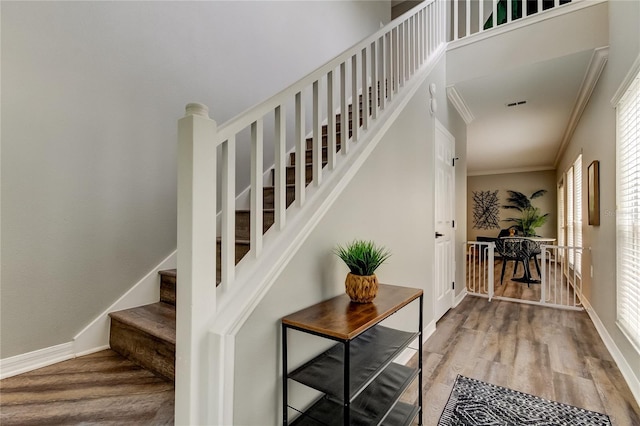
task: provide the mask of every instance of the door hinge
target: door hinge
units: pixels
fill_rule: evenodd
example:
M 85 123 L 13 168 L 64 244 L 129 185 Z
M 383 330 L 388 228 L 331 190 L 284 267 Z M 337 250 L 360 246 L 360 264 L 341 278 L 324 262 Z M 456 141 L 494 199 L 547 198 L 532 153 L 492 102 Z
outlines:
M 455 289 L 455 282 L 452 282 L 452 289 Z

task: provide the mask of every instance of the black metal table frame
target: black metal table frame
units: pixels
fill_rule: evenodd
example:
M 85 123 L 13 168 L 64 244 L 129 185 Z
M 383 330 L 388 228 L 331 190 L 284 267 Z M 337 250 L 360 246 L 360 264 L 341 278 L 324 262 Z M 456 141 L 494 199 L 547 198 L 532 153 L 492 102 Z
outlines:
M 282 375 L 283 397 L 283 425 L 288 426 L 288 370 L 287 359 L 288 355 L 287 338 L 287 329 L 295 330 L 342 343 L 344 346 L 344 394 L 343 399 L 344 409 L 343 420 L 344 426 L 350 426 L 350 405 L 351 401 L 350 394 L 350 342 L 352 339 L 341 339 L 321 333 L 282 323 L 282 360 L 283 370 Z M 419 298 L 418 310 L 419 310 L 418 351 L 418 425 L 423 425 L 423 398 L 422 394 L 423 380 L 423 363 L 422 359 L 423 343 L 422 335 L 423 331 L 423 293 Z M 404 306 L 391 313 L 389 317 L 405 307 Z M 361 332 L 355 338 L 371 327 Z

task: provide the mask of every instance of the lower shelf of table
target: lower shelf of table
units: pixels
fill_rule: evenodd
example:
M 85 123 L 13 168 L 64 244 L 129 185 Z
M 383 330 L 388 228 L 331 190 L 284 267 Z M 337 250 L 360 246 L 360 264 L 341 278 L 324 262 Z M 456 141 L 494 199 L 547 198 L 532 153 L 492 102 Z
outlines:
M 410 424 L 418 410 L 418 407 L 400 402 L 396 403 L 403 392 L 418 375 L 419 371 L 399 364 L 392 363 L 388 368 L 375 379 L 356 399 L 349 407 L 350 425 L 359 426 L 386 425 L 401 426 Z M 305 425 L 317 426 L 321 425 L 334 426 L 343 425 L 344 407 L 343 403 L 332 398 L 326 396 L 321 398 L 290 424 L 298 426 Z
M 409 426 L 415 419 L 419 411 L 419 407 L 414 405 L 409 404 L 402 402 L 398 402 L 393 409 L 380 425 L 385 426 Z M 311 417 L 308 415 L 302 415 L 290 424 L 293 426 L 342 426 L 344 423 L 341 414 L 334 417 L 329 417 L 335 414 L 334 407 L 328 407 L 332 414 L 326 413 L 327 417 L 319 418 Z M 372 424 L 365 419 L 356 417 L 355 419 L 351 419 L 350 425 L 365 425 L 369 426 Z M 341 411 L 340 406 L 337 411 Z

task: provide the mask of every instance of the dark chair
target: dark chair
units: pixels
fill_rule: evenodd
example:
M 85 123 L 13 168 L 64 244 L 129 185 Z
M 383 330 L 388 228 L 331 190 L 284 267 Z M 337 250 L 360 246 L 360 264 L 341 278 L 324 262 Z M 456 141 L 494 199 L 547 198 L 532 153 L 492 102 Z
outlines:
M 540 281 L 533 278 L 529 266 L 529 261 L 533 258 L 539 276 L 541 276 L 540 268 L 537 257 L 541 252 L 539 243 L 527 238 L 501 238 L 496 241 L 496 249 L 501 255 L 503 262 L 500 285 L 502 285 L 507 262 L 511 260 L 515 261 L 514 271 L 513 275 L 517 275 L 518 262 L 523 262 L 524 274 L 522 277 L 512 278 L 513 281 L 526 282 L 528 286 L 532 283 L 539 283 Z
M 523 257 L 522 242 L 525 240 L 518 238 L 499 239 L 495 240 L 495 247 L 497 251 L 502 259 L 502 268 L 500 284 L 502 285 L 506 267 L 508 261 L 515 261 L 514 272 L 514 276 L 517 272 L 518 262 L 524 262 Z
M 529 255 L 529 259 L 533 259 L 539 277 L 541 277 L 541 270 L 538 257 L 541 253 L 541 248 L 539 243 L 535 241 L 530 240 L 526 240 L 528 244 L 524 248 Z
M 478 242 L 485 242 L 489 243 L 490 242 L 494 243 L 498 239 L 494 237 L 478 236 L 476 238 L 477 243 Z M 485 259 L 485 256 L 486 250 L 480 250 L 479 258 L 483 260 Z

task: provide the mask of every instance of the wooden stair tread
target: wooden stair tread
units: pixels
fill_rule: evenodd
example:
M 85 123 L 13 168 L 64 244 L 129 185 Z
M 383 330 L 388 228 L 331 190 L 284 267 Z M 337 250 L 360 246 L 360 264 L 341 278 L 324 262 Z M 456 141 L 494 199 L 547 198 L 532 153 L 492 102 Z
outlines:
M 134 308 L 113 312 L 109 314 L 111 318 L 138 329 L 160 340 L 163 340 L 174 345 L 176 341 L 176 311 L 175 306 L 162 302 L 155 303 Z
M 246 239 L 236 239 L 235 242 L 236 244 L 245 245 L 250 245 L 250 240 Z M 216 239 L 217 243 L 221 243 L 222 242 L 222 238 L 221 237 L 217 237 Z
M 249 209 L 236 209 L 236 212 L 245 213 L 249 213 L 252 211 Z M 263 212 L 272 213 L 270 212 L 275 212 L 275 209 L 271 208 L 263 208 Z
M 160 302 L 110 313 L 111 327 L 109 342 L 113 350 L 121 354 L 135 363 L 154 373 L 170 380 L 175 379 L 176 310 L 177 269 L 159 271 L 160 283 Z M 320 146 L 314 147 L 314 137 L 305 138 L 304 160 L 298 161 L 303 165 L 305 185 L 309 185 L 313 178 L 313 149 L 319 149 L 321 167 L 326 167 L 329 151 L 340 151 L 344 142 L 343 137 L 347 138 L 352 136 L 352 127 L 357 124 L 349 107 L 349 113 L 343 117 L 339 114 L 335 116 L 334 127 L 331 131 L 334 142 L 329 146 L 329 125 L 323 125 L 317 139 Z M 236 209 L 235 214 L 234 258 L 236 264 L 250 251 L 251 245 L 250 237 L 251 233 L 250 209 Z M 263 186 L 263 232 L 267 231 L 275 222 L 275 185 Z M 289 152 L 290 165 L 285 166 L 285 180 L 284 195 L 286 207 L 290 206 L 295 200 L 296 161 L 295 152 Z M 221 274 L 222 238 L 218 237 L 216 255 L 216 283 L 220 284 Z M 272 172 L 272 182 L 274 182 L 276 172 Z M 359 120 L 361 124 L 363 119 L 360 113 Z
M 177 270 L 175 269 L 170 269 L 166 270 L 158 271 L 161 276 L 163 275 L 170 276 L 175 278 L 177 274 Z

